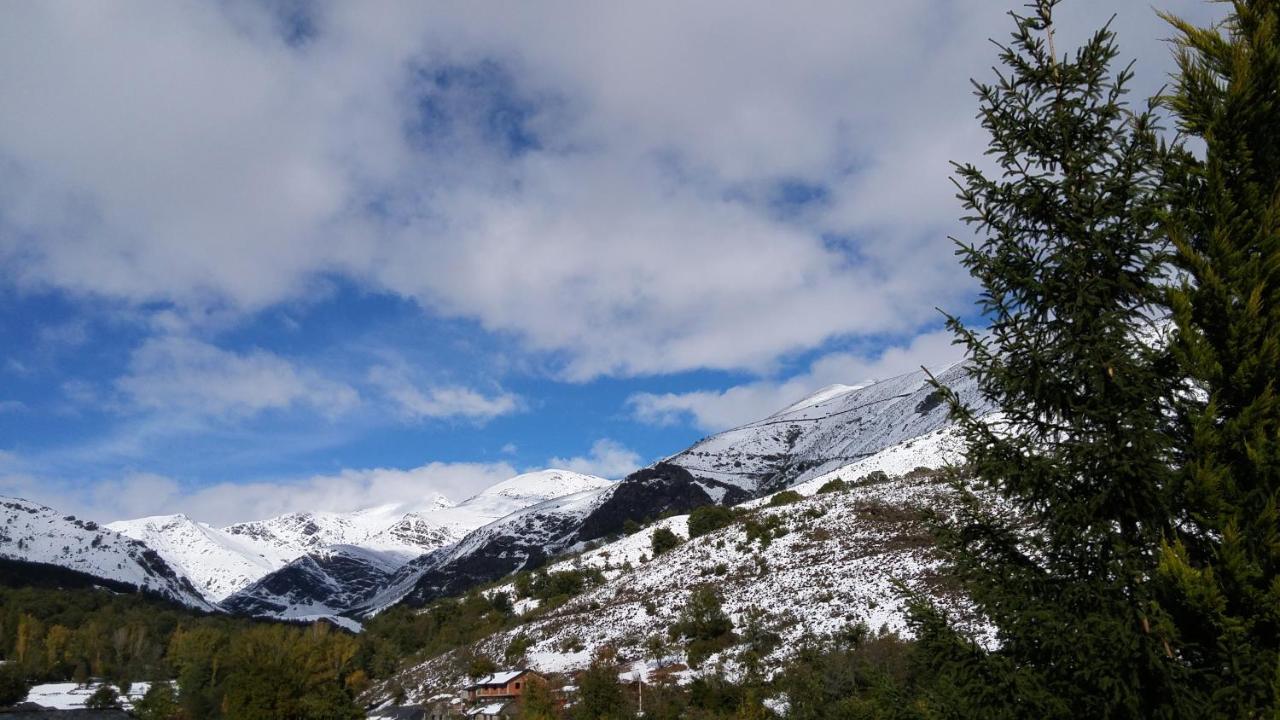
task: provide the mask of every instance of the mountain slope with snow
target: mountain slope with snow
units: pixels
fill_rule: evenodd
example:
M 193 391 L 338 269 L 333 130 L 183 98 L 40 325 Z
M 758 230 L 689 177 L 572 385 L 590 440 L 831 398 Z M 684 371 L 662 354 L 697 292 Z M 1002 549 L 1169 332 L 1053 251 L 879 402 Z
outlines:
M 477 643 L 469 652 L 502 658 L 516 636 L 528 638 L 527 665 L 543 672 L 561 672 L 585 668 L 594 650 L 607 645 L 617 650 L 620 660 L 641 666 L 653 661 L 652 646 L 667 646 L 660 661 L 664 666 L 685 661 L 683 648 L 665 637 L 695 586 L 712 585 L 740 633 L 750 621 L 778 635 L 778 643 L 762 664 L 766 669 L 779 667 L 802 644 L 802 637 L 828 635 L 860 621 L 872 629 L 905 630 L 905 601 L 897 583 L 928 596 L 954 614 L 965 617 L 968 605 L 939 571 L 939 562 L 922 518 L 925 510 L 945 510 L 957 500 L 937 469 L 962 460 L 962 443 L 952 427 L 945 428 L 905 441 L 792 488 L 804 497 L 796 502 L 774 507 L 767 496 L 737 506 L 738 519 L 727 527 L 689 540 L 687 514 L 664 519 L 626 537 L 546 566 L 546 573 L 592 568 L 601 570 L 606 582 L 546 612 L 532 599 L 517 599 L 516 606 L 525 622 Z M 427 660 L 395 679 L 402 686 L 441 692 L 459 682 L 453 657 L 447 655 Z M 651 536 L 659 528 L 670 529 L 685 542 L 654 559 Z M 736 645 L 708 659 L 705 669 L 723 662 L 730 675 L 742 670 L 737 661 L 742 648 Z M 509 583 L 486 590 L 518 598 L 516 585 Z M 829 481 L 839 478 L 847 483 L 846 489 L 818 493 Z
M 947 405 L 922 370 L 861 386 L 831 386 L 766 418 L 714 435 L 671 457 L 666 462 L 683 467 L 701 481 L 736 486 L 753 495 L 772 492 L 809 479 L 867 457 L 896 444 L 937 430 L 949 424 Z M 983 407 L 975 386 L 964 365 L 955 365 L 939 373 L 936 378 L 959 396 L 961 400 L 981 412 Z
M 51 508 L 17 498 L 0 497 L 0 558 L 30 563 L 51 565 L 150 592 L 173 601 L 204 610 L 214 609 L 187 577 L 168 563 L 159 553 L 140 542 L 94 522 L 81 520 L 69 515 L 61 515 Z
M 411 593 L 419 579 L 443 563 L 458 563 L 458 553 L 448 551 L 466 543 L 472 537 L 493 537 L 482 532 L 491 526 L 508 528 L 511 536 L 527 542 L 519 548 L 505 547 L 503 562 L 525 561 L 544 541 L 536 538 L 529 523 L 519 524 L 522 516 L 556 515 L 552 506 L 569 504 L 560 500 L 604 492 L 614 484 L 610 480 L 568 471 L 551 469 L 519 475 L 497 484 L 456 505 L 409 514 L 381 532 L 345 546 L 347 550 L 336 556 L 322 548 L 312 550 L 226 599 L 224 606 L 238 613 L 292 618 L 300 615 L 341 615 L 361 609 L 376 610 Z M 421 550 L 408 562 L 397 550 L 410 543 Z M 337 579 L 328 569 L 340 561 L 341 570 Z M 484 568 L 483 562 L 462 562 L 476 568 Z M 358 546 L 365 553 L 355 554 L 349 551 Z M 393 567 L 387 558 L 401 558 Z M 447 584 L 456 588 L 460 581 Z
M 177 514 L 109 523 L 107 527 L 128 537 L 141 541 L 157 552 L 172 565 L 181 568 L 207 599 L 218 602 L 264 575 L 283 566 L 295 556 L 288 549 L 268 543 L 256 543 Z

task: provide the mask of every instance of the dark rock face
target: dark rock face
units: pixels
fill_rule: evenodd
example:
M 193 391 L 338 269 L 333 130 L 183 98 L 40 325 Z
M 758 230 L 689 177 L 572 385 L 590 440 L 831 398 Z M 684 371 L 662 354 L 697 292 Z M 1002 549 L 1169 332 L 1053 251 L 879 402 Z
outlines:
M 404 601 L 413 606 L 420 606 L 437 599 L 461 594 L 473 587 L 496 580 L 514 572 L 536 569 L 546 563 L 549 557 L 567 549 L 580 523 L 580 518 L 564 516 L 535 516 L 510 531 L 493 535 L 472 552 L 451 558 L 440 565 L 424 572 Z M 532 524 L 539 526 L 534 531 Z
M 392 574 L 385 566 L 380 565 L 361 555 L 337 551 L 306 555 L 224 600 L 221 607 L 231 613 L 247 615 L 264 615 L 280 613 L 295 605 L 326 607 L 341 612 L 386 585 Z
M 576 534 L 576 541 L 583 542 L 598 539 L 623 532 L 624 525 L 628 520 L 643 524 L 668 514 L 683 514 L 715 501 L 686 468 L 667 463 L 659 463 L 653 467 L 640 470 L 625 478 L 605 502 L 584 519 Z M 710 481 L 703 481 L 724 489 L 721 504 L 734 504 L 750 499 L 749 495 L 739 488 Z
M 4 558 L 0 558 L 0 587 L 83 588 L 103 587 L 119 593 L 129 593 L 140 592 L 137 587 L 128 583 L 98 577 L 57 565 Z M 160 597 L 156 593 L 148 593 L 154 597 Z
M 444 556 L 433 556 L 403 601 L 414 606 L 420 606 L 440 598 L 460 594 L 475 586 L 494 581 L 515 572 L 536 569 L 556 555 L 570 550 L 579 544 L 621 533 L 627 520 L 642 523 L 669 514 L 682 514 L 715 501 L 704 487 L 709 484 L 719 490 L 720 502 L 732 504 L 751 498 L 739 488 L 696 478 L 680 466 L 660 463 L 632 474 L 610 489 L 601 502 L 585 512 L 567 512 L 555 502 L 533 508 L 513 521 L 483 528 L 458 546 L 460 551 Z

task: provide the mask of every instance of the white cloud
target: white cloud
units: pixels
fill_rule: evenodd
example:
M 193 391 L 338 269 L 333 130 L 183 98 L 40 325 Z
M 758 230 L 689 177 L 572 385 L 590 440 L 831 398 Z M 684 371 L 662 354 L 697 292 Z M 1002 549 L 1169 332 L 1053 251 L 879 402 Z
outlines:
M 375 290 L 410 296 L 434 311 L 467 318 L 565 358 L 568 377 L 661 372 L 699 367 L 767 369 L 778 357 L 843 335 L 911 331 L 939 305 L 961 302 L 967 287 L 944 237 L 957 226 L 948 159 L 978 159 L 982 145 L 967 78 L 988 75 L 994 52 L 985 39 L 1007 36 L 1006 4 L 976 0 L 955 4 L 907 0 L 889 3 L 581 3 L 339 3 L 315 9 L 317 34 L 296 48 L 281 40 L 266 4 L 139 2 L 111 8 L 80 3 L 13 3 L 0 12 L 0 97 L 0 161 L 0 255 L 21 287 L 53 287 L 132 302 L 170 301 L 191 317 L 248 312 L 309 293 L 323 275 L 338 274 Z M 1125 57 L 1140 57 L 1138 97 L 1161 84 L 1170 65 L 1165 29 L 1149 7 L 1085 0 L 1062 7 L 1061 48 L 1116 12 Z M 496 66 L 518 108 L 492 105 L 492 89 L 462 82 L 443 89 L 431 79 L 440 67 L 482 67 Z M 794 218 L 766 202 L 783 180 L 821 187 L 824 200 Z M 539 145 L 513 157 L 496 122 L 523 114 Z M 432 137 L 406 135 L 428 89 L 439 117 Z M 1207 3 L 1174 0 L 1168 8 L 1203 20 Z
M 406 368 L 378 365 L 369 370 L 369 381 L 389 398 L 403 417 L 413 420 L 428 418 L 463 418 L 481 422 L 518 411 L 521 406 L 520 399 L 513 394 L 504 393 L 488 396 L 468 388 L 456 386 L 441 386 L 421 388 L 410 379 Z
M 0 414 L 21 412 L 27 409 L 27 406 L 24 402 L 16 400 L 0 400 Z
M 951 333 L 943 331 L 920 335 L 905 347 L 892 347 L 871 358 L 845 353 L 828 354 L 814 361 L 806 373 L 782 380 L 762 380 L 732 387 L 725 390 L 659 394 L 639 393 L 630 397 L 627 403 L 634 417 L 644 422 L 661 425 L 689 421 L 704 431 L 719 431 L 766 417 L 831 384 L 859 385 L 913 371 L 923 366 L 935 372 L 963 358 L 962 350 L 951 344 Z
M 266 410 L 305 406 L 330 416 L 342 414 L 358 404 L 359 396 L 351 386 L 324 378 L 316 372 L 298 367 L 288 360 L 267 351 L 231 352 L 192 338 L 170 336 L 149 339 L 132 353 L 128 374 L 116 379 L 115 386 L 133 406 L 151 410 L 186 412 L 194 415 L 247 416 Z
M 638 469 L 642 463 L 639 454 L 616 441 L 607 438 L 597 440 L 586 455 L 567 458 L 555 457 L 547 461 L 547 466 L 612 479 L 619 479 Z
M 386 504 L 404 504 L 406 512 L 427 501 L 436 491 L 456 501 L 469 497 L 484 488 L 517 474 L 508 463 L 432 463 L 409 469 L 380 468 L 344 470 L 336 474 L 267 482 L 221 483 L 191 488 L 169 477 L 148 473 L 135 473 L 91 484 L 63 482 L 16 472 L 0 476 L 0 494 L 23 497 L 66 512 L 103 521 L 182 512 L 193 518 L 219 526 L 241 521 L 261 519 L 288 512 L 317 510 L 345 512 Z

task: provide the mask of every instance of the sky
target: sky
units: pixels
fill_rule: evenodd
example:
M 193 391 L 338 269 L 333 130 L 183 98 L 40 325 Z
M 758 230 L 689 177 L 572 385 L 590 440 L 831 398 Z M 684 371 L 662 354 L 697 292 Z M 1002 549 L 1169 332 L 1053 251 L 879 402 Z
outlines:
M 989 80 L 1012 4 L 990 0 L 445 3 L 156 0 L 115 3 L 42 2 L 0 4 L 0 341 L 0 491 L 102 521 L 179 511 L 217 525 L 298 510 L 343 511 L 443 494 L 457 501 L 518 472 L 555 466 L 615 479 L 719 430 L 760 418 L 832 383 L 856 384 L 960 360 L 939 313 L 970 314 L 975 286 L 956 262 L 950 237 L 963 233 L 948 161 L 980 161 L 985 144 L 969 79 Z M 1172 69 L 1167 28 L 1149 3 L 1070 0 L 1059 8 L 1058 50 L 1066 52 L 1114 14 L 1123 59 L 1135 61 L 1134 101 L 1158 91 Z M 1158 7 L 1202 23 L 1220 11 L 1204 1 L 1159 0 Z

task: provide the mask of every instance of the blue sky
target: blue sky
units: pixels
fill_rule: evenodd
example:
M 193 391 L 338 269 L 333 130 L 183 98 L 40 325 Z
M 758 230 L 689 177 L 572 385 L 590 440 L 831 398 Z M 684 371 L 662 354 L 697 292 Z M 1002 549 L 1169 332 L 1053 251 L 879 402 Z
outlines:
M 986 39 L 1008 33 L 1002 3 L 911 0 L 892 3 L 494 3 L 271 3 L 235 0 L 221 3 L 11 4 L 0 14 L 0 256 L 0 490 L 103 520 L 179 511 L 219 524 L 299 509 L 345 510 L 443 493 L 457 500 L 513 473 L 554 464 L 615 478 L 716 430 L 758 418 L 830 383 L 858 383 L 956 359 L 935 307 L 965 313 L 973 287 L 955 264 L 948 235 L 959 232 L 947 161 L 977 159 L 984 146 L 966 79 L 985 76 L 995 54 Z M 1125 56 L 1138 59 L 1138 97 L 1155 90 L 1171 67 L 1152 8 L 1134 2 L 1115 18 Z M 1083 0 L 1062 6 L 1059 48 L 1106 19 L 1113 3 Z M 1203 21 L 1209 5 L 1180 0 L 1169 8 Z

